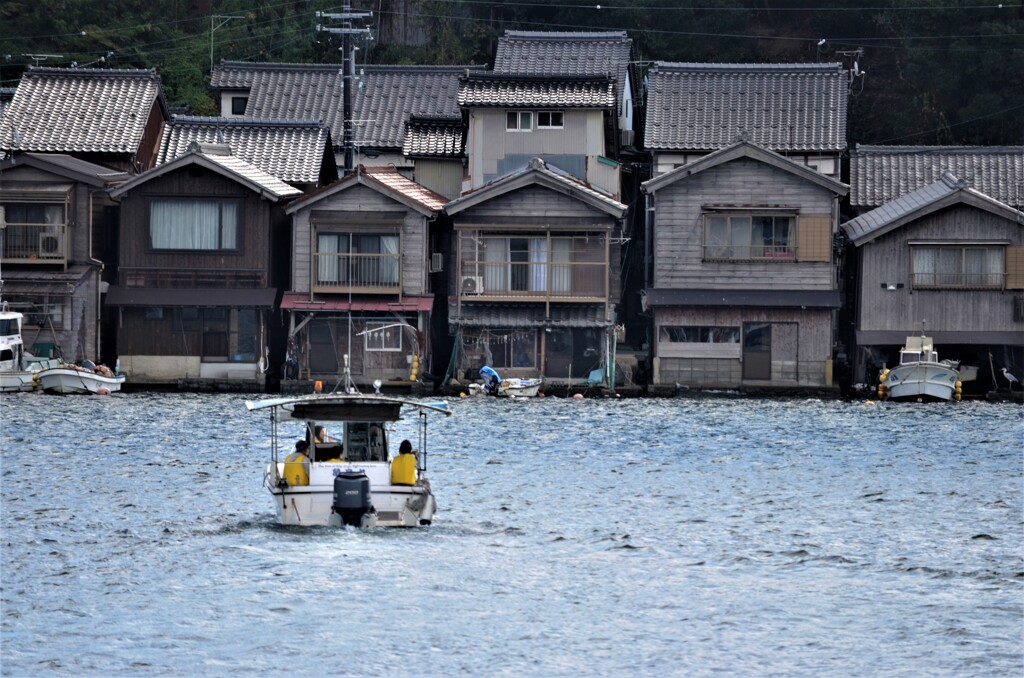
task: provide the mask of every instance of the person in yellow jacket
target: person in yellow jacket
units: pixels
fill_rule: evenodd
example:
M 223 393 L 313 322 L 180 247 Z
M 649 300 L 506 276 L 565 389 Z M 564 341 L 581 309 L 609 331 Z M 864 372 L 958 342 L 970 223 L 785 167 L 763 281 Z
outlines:
M 307 452 L 309 446 L 309 442 L 303 439 L 296 442 L 295 451 L 285 459 L 284 470 L 284 478 L 290 486 L 303 486 L 309 484 L 309 459 Z
M 399 450 L 399 455 L 391 462 L 391 485 L 415 485 L 416 481 L 416 456 L 413 452 L 410 440 L 403 440 L 400 445 Z

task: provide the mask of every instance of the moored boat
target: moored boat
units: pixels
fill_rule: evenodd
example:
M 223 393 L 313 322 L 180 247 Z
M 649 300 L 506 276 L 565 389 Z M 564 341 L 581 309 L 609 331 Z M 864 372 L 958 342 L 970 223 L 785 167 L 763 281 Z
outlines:
M 923 335 L 907 337 L 904 347 L 900 351 L 900 364 L 892 369 L 884 368 L 879 374 L 878 396 L 897 401 L 910 401 L 915 402 L 960 400 L 962 389 L 958 362 L 949 360 L 939 361 L 932 338 Z
M 54 394 L 109 394 L 120 390 L 126 378 L 124 374 L 116 374 L 102 365 L 89 367 L 90 362 L 85 365 L 62 364 L 56 367 L 49 367 L 41 370 L 34 376 L 34 380 L 45 393 Z
M 57 360 L 36 357 L 27 352 L 24 348 L 21 331 L 24 314 L 0 309 L 0 392 L 32 391 L 34 387 L 34 376 L 43 368 L 59 364 Z
M 452 414 L 445 403 L 423 403 L 375 395 L 347 394 L 316 395 L 245 402 L 249 411 L 271 409 L 271 458 L 264 471 L 264 485 L 272 496 L 278 520 L 283 525 L 308 526 L 413 527 L 431 525 L 436 509 L 436 502 L 427 477 L 427 418 L 429 413 Z M 391 439 L 403 413 L 416 414 L 416 451 L 409 440 L 397 446 Z M 336 439 L 317 436 L 317 430 L 333 428 Z M 293 432 L 298 438 L 293 452 L 289 444 Z M 391 449 L 399 452 L 393 459 Z

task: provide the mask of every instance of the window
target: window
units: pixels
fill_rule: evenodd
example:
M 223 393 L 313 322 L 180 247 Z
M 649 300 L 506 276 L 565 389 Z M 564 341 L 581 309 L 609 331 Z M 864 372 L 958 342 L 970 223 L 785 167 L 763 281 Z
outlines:
M 64 315 L 64 306 L 62 298 L 37 297 L 26 299 L 31 303 L 30 310 L 25 312 L 25 324 L 37 326 L 43 328 L 64 329 L 63 319 Z
M 934 246 L 912 246 L 912 273 L 913 287 L 917 289 L 934 288 L 991 289 L 1002 289 L 1005 275 L 1005 259 L 1003 246 L 957 245 Z
M 395 287 L 400 285 L 400 239 L 398 235 L 390 235 L 351 233 L 318 233 L 317 238 L 317 264 L 316 279 L 318 285 L 341 285 L 371 287 Z
M 659 341 L 665 343 L 740 343 L 740 328 L 724 326 L 661 326 L 659 330 Z
M 402 335 L 405 325 L 391 321 L 366 322 L 366 351 L 402 351 Z
M 243 116 L 245 115 L 248 99 L 248 97 L 234 96 L 231 99 L 231 111 L 232 115 Z
M 532 330 L 504 331 L 484 330 L 480 335 L 463 337 L 463 349 L 467 355 L 498 370 L 521 368 L 537 368 L 537 332 Z
M 64 204 L 42 203 L 7 203 L 3 205 L 6 215 L 7 225 L 34 224 L 32 225 L 64 224 Z
M 563 128 L 563 111 L 541 111 L 537 113 L 537 125 L 538 129 L 545 128 Z
M 186 345 L 201 347 L 201 357 L 204 362 L 224 362 L 251 363 L 256 361 L 259 355 L 258 346 L 258 338 L 260 334 L 258 312 L 254 309 L 239 309 L 183 307 L 173 309 L 173 331 L 181 335 L 181 340 Z
M 203 200 L 157 199 L 150 202 L 150 235 L 151 247 L 156 250 L 197 250 L 212 251 L 237 249 L 241 207 L 239 200 Z
M 27 259 L 50 260 L 63 258 L 65 254 L 63 238 L 65 222 L 65 205 L 61 203 L 43 203 L 7 203 L 0 206 L 0 214 L 5 213 L 6 226 L 0 233 L 3 257 L 13 259 Z
M 784 216 L 748 214 L 730 216 L 714 214 L 705 215 L 705 260 L 750 259 L 774 259 L 795 260 L 796 244 L 795 239 L 794 216 Z
M 530 111 L 508 111 L 506 114 L 506 131 L 531 131 L 533 126 L 533 113 Z

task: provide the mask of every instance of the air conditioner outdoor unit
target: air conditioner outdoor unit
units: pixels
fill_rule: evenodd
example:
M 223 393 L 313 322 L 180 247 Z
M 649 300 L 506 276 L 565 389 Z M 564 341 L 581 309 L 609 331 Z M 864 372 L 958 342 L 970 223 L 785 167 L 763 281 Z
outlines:
M 430 273 L 439 272 L 443 271 L 443 253 L 432 253 L 430 261 Z
M 58 234 L 53 234 L 41 233 L 39 236 L 39 244 L 38 249 L 40 256 L 44 256 L 56 257 L 63 254 L 63 250 L 62 237 Z
M 464 295 L 478 295 L 483 294 L 483 277 L 479 276 L 463 276 L 461 282 L 461 293 Z

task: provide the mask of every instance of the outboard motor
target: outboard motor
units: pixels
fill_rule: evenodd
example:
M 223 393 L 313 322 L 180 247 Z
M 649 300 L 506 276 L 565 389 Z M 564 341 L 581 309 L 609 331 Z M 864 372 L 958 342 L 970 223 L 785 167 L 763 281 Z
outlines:
M 364 472 L 355 471 L 353 472 L 343 472 L 334 478 L 333 499 L 332 509 L 341 517 L 343 525 L 361 526 L 364 514 L 375 512 L 371 502 L 370 483 L 369 479 Z

